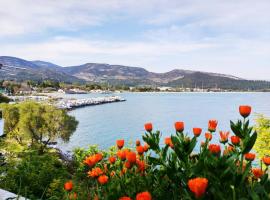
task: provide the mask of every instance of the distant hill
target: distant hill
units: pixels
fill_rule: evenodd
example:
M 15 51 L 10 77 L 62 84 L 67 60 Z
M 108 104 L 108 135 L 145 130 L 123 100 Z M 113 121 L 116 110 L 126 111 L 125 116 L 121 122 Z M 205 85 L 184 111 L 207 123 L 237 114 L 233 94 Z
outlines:
M 39 61 L 35 61 L 33 62 L 18 58 L 14 57 L 2 56 L 0 56 L 0 63 L 5 66 L 0 70 L 0 80 L 15 80 L 19 81 L 28 80 L 33 80 L 37 81 L 42 80 L 51 80 L 67 82 L 82 82 L 82 80 L 75 77 L 59 70 L 57 69 L 57 65 L 52 64 L 51 66 L 48 65 L 49 63 Z
M 38 61 L 32 61 L 30 62 L 42 68 L 47 68 L 55 70 L 60 70 L 62 67 L 58 65 L 48 62 L 42 61 L 36 60 Z
M 66 82 L 87 82 L 108 83 L 116 85 L 141 86 L 161 86 L 182 87 L 186 87 L 195 88 L 193 87 L 232 89 L 254 90 L 265 89 L 270 89 L 270 82 L 266 81 L 257 81 L 247 80 L 237 77 L 229 75 L 214 73 L 177 69 L 164 73 L 158 73 L 150 72 L 143 68 L 118 65 L 114 65 L 93 63 L 89 63 L 77 66 L 63 67 L 57 65 L 49 62 L 39 61 L 29 61 L 14 57 L 0 56 L 0 63 L 7 65 L 24 68 L 26 69 L 19 69 L 3 68 L 0 72 L 0 79 L 31 80 L 43 80 L 47 79 Z

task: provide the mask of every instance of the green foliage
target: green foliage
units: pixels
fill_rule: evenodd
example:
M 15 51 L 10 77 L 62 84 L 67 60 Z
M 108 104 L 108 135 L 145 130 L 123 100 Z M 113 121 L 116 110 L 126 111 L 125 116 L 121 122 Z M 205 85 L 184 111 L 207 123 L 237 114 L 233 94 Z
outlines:
M 269 155 L 270 157 L 270 119 L 262 115 L 258 115 L 256 119 L 256 129 L 258 133 L 258 137 L 255 144 L 254 148 L 259 156 L 260 157 L 264 157 L 262 156 Z
M 9 98 L 0 93 L 0 103 L 7 103 L 11 100 Z
M 27 147 L 37 147 L 40 151 L 42 153 L 50 143 L 54 142 L 58 139 L 62 139 L 64 141 L 68 141 L 73 132 L 75 131 L 78 123 L 74 117 L 68 115 L 65 110 L 58 109 L 50 105 L 33 102 L 25 102 L 17 104 L 10 104 L 2 105 L 3 114 L 4 122 L 4 134 L 6 135 L 5 142 L 10 145 L 12 143 L 20 146 Z
M 1 168 L 1 174 L 6 174 L 0 177 L 0 187 L 7 190 L 11 191 L 19 195 L 25 196 L 31 199 L 47 199 L 54 200 L 61 199 L 64 195 L 63 185 L 64 181 L 68 176 L 67 170 L 58 157 L 55 153 L 47 153 L 43 155 L 40 155 L 34 152 L 25 153 L 21 156 L 21 160 L 14 162 L 9 162 L 8 164 Z

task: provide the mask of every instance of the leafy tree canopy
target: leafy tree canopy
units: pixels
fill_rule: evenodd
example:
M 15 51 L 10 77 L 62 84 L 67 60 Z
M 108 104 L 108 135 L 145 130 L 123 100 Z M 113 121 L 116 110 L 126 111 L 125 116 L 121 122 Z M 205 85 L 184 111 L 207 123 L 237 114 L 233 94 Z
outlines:
M 3 104 L 1 107 L 3 111 L 4 127 L 5 143 L 8 144 L 7 147 L 13 149 L 15 145 L 20 152 L 21 148 L 36 147 L 42 152 L 44 151 L 49 144 L 55 143 L 57 139 L 61 139 L 66 142 L 68 141 L 70 137 L 76 129 L 78 123 L 74 117 L 67 114 L 67 111 L 56 108 L 51 105 L 43 104 L 30 101 L 17 104 Z

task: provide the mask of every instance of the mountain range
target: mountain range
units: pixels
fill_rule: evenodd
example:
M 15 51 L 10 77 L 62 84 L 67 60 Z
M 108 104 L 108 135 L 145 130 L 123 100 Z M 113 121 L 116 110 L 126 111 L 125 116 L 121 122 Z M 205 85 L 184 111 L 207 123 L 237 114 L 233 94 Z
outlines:
M 84 83 L 86 82 L 107 83 L 114 85 L 143 86 L 159 86 L 182 87 L 189 87 L 193 88 L 195 87 L 214 88 L 216 87 L 224 89 L 242 89 L 247 90 L 270 89 L 270 82 L 266 81 L 261 81 L 247 80 L 237 77 L 223 74 L 186 70 L 177 69 L 164 73 L 157 73 L 148 71 L 144 68 L 119 65 L 114 65 L 94 63 L 89 63 L 77 66 L 63 67 L 49 62 L 41 61 L 29 61 L 19 58 L 7 56 L 0 56 L 0 62 L 3 66 L 0 70 L 0 80 L 18 80 L 16 81 L 31 80 L 37 81 L 44 80 L 51 80 L 71 83 L 74 82 Z

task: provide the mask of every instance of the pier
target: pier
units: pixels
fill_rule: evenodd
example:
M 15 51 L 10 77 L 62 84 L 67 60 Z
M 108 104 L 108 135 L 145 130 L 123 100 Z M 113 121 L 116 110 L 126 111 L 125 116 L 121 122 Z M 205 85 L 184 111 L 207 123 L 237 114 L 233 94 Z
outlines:
M 109 103 L 120 102 L 127 101 L 121 97 L 117 96 L 109 96 L 107 97 L 100 97 L 84 99 L 63 99 L 59 101 L 55 104 L 57 108 L 65 109 L 69 110 L 82 107 L 89 106 L 104 104 Z

